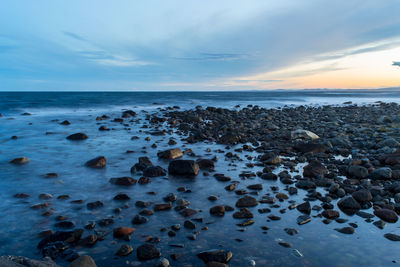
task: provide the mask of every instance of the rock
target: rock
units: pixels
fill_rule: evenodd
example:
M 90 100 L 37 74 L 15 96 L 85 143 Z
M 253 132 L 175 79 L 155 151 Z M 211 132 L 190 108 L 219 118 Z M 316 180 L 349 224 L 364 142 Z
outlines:
M 189 220 L 185 220 L 184 225 L 185 228 L 190 229 L 195 229 L 196 227 L 196 225 L 193 221 Z
M 299 211 L 306 214 L 310 214 L 311 212 L 311 206 L 309 202 L 307 202 L 309 201 L 305 202 L 299 205 L 296 206 L 298 207 L 296 207 L 298 211 Z
M 116 253 L 116 255 L 121 256 L 127 256 L 133 252 L 133 247 L 128 244 L 125 244 L 121 245 L 121 246 Z
M 289 199 L 289 196 L 284 193 L 279 193 L 275 195 L 276 198 L 281 201 L 288 199 Z
M 92 257 L 91 257 L 87 255 L 83 255 L 76 259 L 68 265 L 70 266 L 68 267 L 97 267 L 96 263 L 95 262 Z
M 137 180 L 131 177 L 121 177 L 117 178 L 112 178 L 110 179 L 110 183 L 117 185 L 124 186 L 130 186 L 136 184 Z
M 106 158 L 104 156 L 100 156 L 86 162 L 85 165 L 86 166 L 92 168 L 104 168 L 106 165 Z
M 359 203 L 351 196 L 348 196 L 341 199 L 337 202 L 338 207 L 344 212 L 348 214 L 353 214 L 358 211 L 361 207 Z
M 142 261 L 144 260 L 148 260 L 161 257 L 161 252 L 154 246 L 150 244 L 143 244 L 137 248 L 137 255 L 138 259 Z
M 361 190 L 356 191 L 352 193 L 352 196 L 355 200 L 361 204 L 366 203 L 371 201 L 373 197 L 372 198 L 372 194 L 369 191 L 365 189 L 361 189 Z
M 115 200 L 122 201 L 126 201 L 130 200 L 130 198 L 127 194 L 123 193 L 120 193 L 116 195 L 113 199 Z
M 14 194 L 13 197 L 16 198 L 28 198 L 31 196 L 29 194 L 23 193 L 16 193 L 18 194 Z
M 152 180 L 150 178 L 146 177 L 141 177 L 138 181 L 139 184 L 142 185 L 147 184 L 152 182 Z
M 344 228 L 340 228 L 334 229 L 337 231 L 344 234 L 353 234 L 355 233 L 355 229 L 352 227 L 342 227 Z
M 263 173 L 260 178 L 266 180 L 277 180 L 278 176 L 276 174 L 272 173 Z
M 325 153 L 326 149 L 327 148 L 323 145 L 318 143 L 300 143 L 296 145 L 295 144 L 295 149 L 300 152 L 305 153 L 310 153 L 314 154 L 321 153 Z
M 400 241 L 400 236 L 395 234 L 390 233 L 386 233 L 385 235 L 384 233 L 384 237 L 392 241 Z
M 71 244 L 76 242 L 79 241 L 82 235 L 83 231 L 83 229 L 77 229 L 73 231 L 58 231 L 46 237 L 39 242 L 38 247 L 40 249 L 42 249 L 50 243 L 58 242 L 59 241 Z
M 166 170 L 159 166 L 149 166 L 144 170 L 143 175 L 149 177 L 153 177 L 166 176 Z
M 122 238 L 131 234 L 135 232 L 136 229 L 135 228 L 127 227 L 118 227 L 113 230 L 113 233 L 114 237 L 118 238 Z
M 213 261 L 209 262 L 206 264 L 206 267 L 230 267 L 226 264 Z
M 225 264 L 229 262 L 233 255 L 231 251 L 220 250 L 214 249 L 216 250 L 210 250 L 201 252 L 198 254 L 197 255 L 204 263 L 215 262 L 223 263 Z
M 153 266 L 156 267 L 169 267 L 170 265 L 170 264 L 168 260 L 169 259 L 163 258 L 162 258 Z
M 399 147 L 400 145 L 400 143 L 398 141 L 391 137 L 389 137 L 377 143 L 376 146 L 378 148 L 388 147 L 392 148 Z
M 301 225 L 305 224 L 311 221 L 311 220 L 310 216 L 306 215 L 302 215 L 298 217 L 296 221 L 297 221 L 298 224 Z
M 238 219 L 250 219 L 254 217 L 254 216 L 249 209 L 245 208 L 239 208 L 241 209 L 233 214 L 233 218 Z
M 169 163 L 168 170 L 169 174 L 176 175 L 192 176 L 196 176 L 199 172 L 200 168 L 198 164 L 195 161 L 191 160 L 174 160 Z
M 131 172 L 134 173 L 136 168 L 137 171 L 143 171 L 148 167 L 153 165 L 149 158 L 147 157 L 139 157 L 138 162 L 131 168 Z
M 287 234 L 292 235 L 298 234 L 298 230 L 294 228 L 285 228 L 284 230 Z
M 46 258 L 41 261 L 24 257 L 22 256 L 16 256 L 7 255 L 3 256 L 0 256 L 0 266 L 5 267 L 61 267 L 58 265 L 53 261 L 49 258 Z
M 308 139 L 314 140 L 319 138 L 319 136 L 314 133 L 310 131 L 301 129 L 297 129 L 297 130 L 291 132 L 291 138 L 294 139 L 303 139 L 310 140 Z
M 303 176 L 306 177 L 313 178 L 322 177 L 328 173 L 328 171 L 326 167 L 321 163 L 317 161 L 313 161 L 304 167 L 303 172 Z
M 83 238 L 79 241 L 79 245 L 84 246 L 90 246 L 94 245 L 97 241 L 98 239 L 96 235 L 89 235 Z
M 353 165 L 348 168 L 348 173 L 349 177 L 353 177 L 359 179 L 363 179 L 367 177 L 368 177 L 368 169 L 364 167 L 356 165 Z
M 236 203 L 236 207 L 252 207 L 258 205 L 258 201 L 253 197 L 247 195 L 239 199 Z
M 173 148 L 175 149 L 171 149 L 167 150 L 157 153 L 157 155 L 159 158 L 166 159 L 174 159 L 182 157 L 183 155 L 182 151 L 178 148 Z
M 210 209 L 210 214 L 212 214 L 212 215 L 221 217 L 224 216 L 225 212 L 225 207 L 222 205 L 217 205 L 219 206 L 215 206 L 211 208 Z
M 329 209 L 322 211 L 322 216 L 328 219 L 335 219 L 339 217 L 340 217 L 340 215 L 338 211 L 330 209 Z
M 136 215 L 132 220 L 132 223 L 135 224 L 143 224 L 147 222 L 149 220 L 145 217 L 140 215 Z
M 215 166 L 214 161 L 210 159 L 198 159 L 196 162 L 199 166 L 200 169 L 205 170 L 213 170 Z
M 397 222 L 398 218 L 398 216 L 395 211 L 383 208 L 384 209 L 378 209 L 374 210 L 374 214 L 378 217 L 384 221 L 391 223 L 393 223 Z
M 82 140 L 84 140 L 88 138 L 88 136 L 84 133 L 74 133 L 76 134 L 72 134 L 66 137 L 69 140 L 77 141 Z
M 102 207 L 105 205 L 100 201 L 94 201 L 96 202 L 91 202 L 87 203 L 87 208 L 90 210 L 97 209 Z
M 262 190 L 263 188 L 262 184 L 253 184 L 246 187 L 249 189 L 252 190 Z
M 380 229 L 384 229 L 385 225 L 386 227 L 386 222 L 382 221 L 383 220 L 380 220 L 373 222 L 374 225 Z
M 30 161 L 29 158 L 25 157 L 19 157 L 21 158 L 16 158 L 10 161 L 10 163 L 18 165 L 25 164 L 29 162 Z
M 170 203 L 161 203 L 163 204 L 158 204 L 154 205 L 154 209 L 155 211 L 159 211 L 170 210 L 172 208 L 172 204 Z
M 392 177 L 392 170 L 388 167 L 382 167 L 375 170 L 370 174 L 370 178 L 376 180 L 390 180 Z

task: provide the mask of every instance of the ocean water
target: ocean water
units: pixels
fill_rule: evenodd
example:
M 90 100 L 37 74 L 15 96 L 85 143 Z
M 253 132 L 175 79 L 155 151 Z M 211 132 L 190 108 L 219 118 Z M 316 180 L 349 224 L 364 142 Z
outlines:
M 302 91 L 242 92 L 194 92 L 68 93 L 0 93 L 0 165 L 0 254 L 9 254 L 40 258 L 40 252 L 35 248 L 39 241 L 38 232 L 50 229 L 55 230 L 56 216 L 61 215 L 66 216 L 79 228 L 90 222 L 113 216 L 115 224 L 103 230 L 107 231 L 119 226 L 132 226 L 131 219 L 142 210 L 134 205 L 135 201 L 142 200 L 161 204 L 163 197 L 172 192 L 191 202 L 190 207 L 200 211 L 196 216 L 204 219 L 203 223 L 197 223 L 197 240 L 193 241 L 186 238 L 194 231 L 182 228 L 173 239 L 159 229 L 178 223 L 182 225 L 185 219 L 174 210 L 158 213 L 149 217 L 149 223 L 135 226 L 136 230 L 130 242 L 113 239 L 112 234 L 108 234 L 104 241 L 98 242 L 92 247 L 76 247 L 78 253 L 91 255 L 99 266 L 151 266 L 151 262 L 138 262 L 135 253 L 123 258 L 115 257 L 115 253 L 121 244 L 129 243 L 135 248 L 146 241 L 147 236 L 159 237 L 162 241 L 156 245 L 173 266 L 183 266 L 189 263 L 195 266 L 202 266 L 201 262 L 195 255 L 200 251 L 213 248 L 224 248 L 234 253 L 230 266 L 249 266 L 249 261 L 254 260 L 258 266 L 384 266 L 393 265 L 392 261 L 399 261 L 399 244 L 387 240 L 382 235 L 387 232 L 400 233 L 397 224 L 389 224 L 383 231 L 358 216 L 348 216 L 341 213 L 341 217 L 359 225 L 354 235 L 343 235 L 333 229 L 346 226 L 335 222 L 328 225 L 323 224 L 320 218 L 313 218 L 311 222 L 301 226 L 296 225 L 296 219 L 300 214 L 295 210 L 280 214 L 279 210 L 291 204 L 283 201 L 280 208 L 272 210 L 271 214 L 282 216 L 280 221 L 268 221 L 267 214 L 259 214 L 256 209 L 270 206 L 262 203 L 252 209 L 256 221 L 243 232 L 238 231 L 240 220 L 233 219 L 230 212 L 220 219 L 209 215 L 208 209 L 215 205 L 234 205 L 239 196 L 224 190 L 225 184 L 217 181 L 211 176 L 198 175 L 195 179 L 153 178 L 150 184 L 133 186 L 125 188 L 110 184 L 109 179 L 113 177 L 130 176 L 130 169 L 140 156 L 148 156 L 154 164 L 167 168 L 168 162 L 157 159 L 157 152 L 171 147 L 167 141 L 173 136 L 178 143 L 172 147 L 194 150 L 196 157 L 185 155 L 184 158 L 210 158 L 217 154 L 216 170 L 240 181 L 240 189 L 255 183 L 263 183 L 264 188 L 260 194 L 273 193 L 269 186 L 279 186 L 279 192 L 284 192 L 284 185 L 277 181 L 265 181 L 258 178 L 240 180 L 239 175 L 242 171 L 259 171 L 260 167 L 250 168 L 246 166 L 247 160 L 233 162 L 224 159 L 224 153 L 235 149 L 211 143 L 186 144 L 175 134 L 164 136 L 151 136 L 151 141 L 145 141 L 151 128 L 145 128 L 147 115 L 160 113 L 159 108 L 176 105 L 184 109 L 194 108 L 198 105 L 233 108 L 237 105 L 256 105 L 273 108 L 289 105 L 340 105 L 348 101 L 358 104 L 371 104 L 377 101 L 400 103 L 400 93 L 396 91 L 351 91 L 329 91 L 306 90 Z M 112 118 L 119 117 L 124 109 L 131 109 L 139 114 L 128 127 L 110 120 L 99 122 L 94 117 L 106 114 Z M 42 217 L 43 210 L 32 210 L 31 206 L 45 201 L 38 198 L 40 193 L 48 193 L 54 196 L 49 201 L 55 214 Z M 103 154 L 107 159 L 107 168 L 99 170 L 88 169 L 84 165 L 85 161 Z M 84 131 L 90 138 L 79 143 L 66 140 L 67 135 Z M 112 198 L 121 191 L 131 195 L 131 200 L 126 203 L 116 202 Z M 30 163 L 20 166 L 15 166 L 9 163 L 11 159 L 23 156 L 30 158 Z M 85 203 L 97 200 L 104 202 L 104 207 L 97 210 L 88 210 Z M 290 237 L 284 231 L 286 227 L 299 229 L 299 234 Z M 31 198 L 23 199 L 12 198 L 15 193 L 29 193 Z M 300 203 L 307 192 L 299 189 L 299 194 L 293 199 Z M 284 248 L 277 243 L 282 240 L 292 243 L 293 248 Z M 59 178 L 49 179 L 42 176 L 51 172 L 59 173 Z M 176 192 L 181 185 L 191 189 L 192 193 Z M 112 131 L 98 132 L 99 125 L 107 125 Z M 257 152 L 242 152 L 240 157 L 257 156 Z M 70 200 L 58 200 L 56 196 L 69 194 Z M 71 204 L 71 200 L 83 199 L 85 204 Z M 206 199 L 211 195 L 219 196 L 214 203 Z M 120 214 L 114 214 L 113 209 L 124 206 Z M 64 120 L 70 120 L 70 126 L 59 125 Z M 171 259 L 170 254 L 180 255 L 176 262 Z M 260 226 L 267 226 L 271 229 L 264 233 Z M 184 248 L 176 248 L 173 244 L 183 244 Z M 67 266 L 66 262 L 58 260 L 59 265 Z M 199 229 L 204 226 L 209 227 L 206 232 Z M 131 136 L 139 136 L 138 140 L 131 140 Z M 94 232 L 85 230 L 84 236 Z M 133 174 L 137 180 L 141 175 Z M 20 115 L 29 112 L 30 116 Z M 125 153 L 128 149 L 134 153 Z M 157 195 L 148 195 L 154 191 Z M 302 166 L 297 166 L 300 173 Z M 18 135 L 18 139 L 10 138 Z

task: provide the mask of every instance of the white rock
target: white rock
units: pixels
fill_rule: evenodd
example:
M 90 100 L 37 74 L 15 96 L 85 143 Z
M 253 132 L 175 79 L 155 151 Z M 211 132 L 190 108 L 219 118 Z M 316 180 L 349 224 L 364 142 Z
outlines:
M 310 139 L 314 140 L 319 138 L 319 136 L 312 132 L 307 130 L 302 129 L 298 129 L 296 130 L 291 132 L 291 138 L 294 139 Z

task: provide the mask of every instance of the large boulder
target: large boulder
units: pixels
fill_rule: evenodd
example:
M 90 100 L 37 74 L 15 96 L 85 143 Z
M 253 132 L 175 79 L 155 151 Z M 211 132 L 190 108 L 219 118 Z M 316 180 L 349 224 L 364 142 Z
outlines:
M 339 200 L 337 204 L 340 209 L 347 214 L 353 214 L 360 210 L 361 208 L 360 204 L 351 196 L 347 196 Z
M 392 177 L 392 172 L 391 168 L 387 167 L 382 167 L 375 170 L 370 174 L 370 178 L 376 180 L 390 180 Z
M 398 218 L 398 216 L 395 211 L 389 209 L 385 209 L 386 208 L 382 209 L 378 209 L 374 211 L 374 214 L 378 217 L 384 221 L 391 223 L 393 223 L 397 222 Z
M 291 132 L 291 138 L 294 139 L 299 139 L 314 140 L 319 138 L 319 136 L 314 133 L 310 131 L 301 129 L 297 129 L 297 130 Z
M 0 256 L 0 266 L 3 267 L 61 267 L 55 263 L 55 262 L 48 258 L 47 258 L 43 260 L 42 261 L 28 258 L 27 257 L 19 256 L 5 255 L 7 256 Z
M 200 169 L 199 165 L 194 161 L 192 160 L 174 160 L 172 161 L 171 161 L 168 167 L 168 170 L 169 174 L 175 175 L 190 176 L 195 176 L 199 173 Z
M 92 257 L 91 257 L 87 255 L 83 255 L 76 259 L 68 265 L 70 266 L 68 267 L 97 267 L 96 263 L 95 262 Z

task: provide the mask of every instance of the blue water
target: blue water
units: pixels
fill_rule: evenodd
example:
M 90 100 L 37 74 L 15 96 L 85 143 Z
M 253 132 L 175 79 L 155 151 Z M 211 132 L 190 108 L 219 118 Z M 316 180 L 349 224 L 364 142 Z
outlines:
M 154 164 L 167 168 L 168 163 L 157 158 L 157 152 L 171 147 L 168 143 L 170 137 L 174 137 L 178 143 L 172 147 L 191 148 L 197 157 L 210 158 L 217 154 L 216 172 L 222 172 L 240 182 L 238 189 L 254 183 L 263 183 L 264 188 L 260 194 L 272 193 L 270 186 L 279 186 L 279 192 L 284 192 L 285 185 L 278 182 L 256 179 L 240 180 L 239 175 L 242 171 L 260 171 L 261 167 L 250 168 L 245 165 L 249 160 L 232 162 L 224 159 L 224 153 L 216 153 L 217 149 L 234 152 L 235 147 L 230 148 L 212 143 L 196 144 L 187 144 L 174 134 L 163 136 L 151 136 L 151 141 L 144 141 L 150 130 L 141 127 L 148 124 L 145 119 L 148 114 L 159 114 L 159 108 L 176 105 L 185 110 L 199 105 L 233 108 L 237 105 L 256 105 L 273 108 L 288 105 L 340 105 L 347 101 L 359 104 L 371 104 L 377 101 L 400 103 L 400 92 L 377 90 L 371 91 L 329 91 L 305 90 L 299 91 L 238 92 L 153 92 L 111 93 L 107 92 L 87 93 L 47 93 L 0 93 L 0 156 L 0 241 L 0 254 L 22 255 L 35 258 L 42 257 L 36 247 L 40 239 L 37 235 L 40 231 L 51 229 L 55 230 L 56 216 L 65 215 L 80 228 L 90 221 L 114 216 L 113 209 L 123 205 L 111 199 L 119 192 L 125 192 L 132 198 L 120 214 L 114 217 L 115 223 L 110 228 L 121 226 L 132 226 L 131 219 L 141 210 L 133 204 L 138 200 L 161 202 L 163 197 L 171 192 L 192 202 L 190 207 L 199 210 L 197 217 L 204 217 L 204 223 L 197 223 L 200 233 L 194 242 L 185 237 L 193 231 L 181 229 L 173 239 L 159 229 L 183 222 L 184 218 L 173 210 L 151 216 L 147 224 L 137 226 L 130 243 L 134 248 L 143 243 L 147 235 L 160 237 L 161 242 L 156 245 L 175 267 L 190 263 L 194 266 L 203 266 L 195 254 L 203 250 L 213 248 L 224 248 L 232 251 L 234 255 L 230 266 L 248 266 L 249 260 L 255 260 L 258 266 L 384 266 L 393 265 L 392 260 L 399 260 L 400 244 L 384 239 L 383 234 L 388 232 L 399 233 L 398 224 L 390 224 L 382 231 L 358 216 L 340 215 L 359 225 L 355 234 L 349 236 L 337 233 L 334 228 L 346 226 L 335 222 L 325 226 L 319 218 L 313 218 L 311 222 L 302 226 L 296 225 L 296 219 L 300 214 L 296 209 L 280 215 L 279 210 L 291 204 L 283 201 L 280 208 L 273 208 L 271 213 L 283 217 L 280 221 L 267 221 L 268 214 L 258 214 L 257 209 L 270 206 L 263 203 L 252 209 L 256 222 L 244 232 L 237 231 L 240 220 L 234 220 L 229 212 L 222 218 L 211 217 L 208 211 L 211 206 L 222 204 L 234 205 L 239 196 L 224 190 L 225 184 L 217 181 L 211 176 L 200 175 L 194 180 L 184 180 L 168 178 L 154 178 L 152 183 L 123 188 L 108 183 L 109 178 L 131 175 L 129 169 L 140 156 L 148 156 Z M 135 252 L 124 258 L 115 258 L 114 254 L 120 245 L 128 242 L 114 239 L 109 234 L 104 240 L 89 248 L 77 248 L 78 253 L 91 255 L 99 266 L 152 266 L 137 261 Z M 121 111 L 128 108 L 137 112 L 139 121 L 130 123 L 129 127 L 110 121 L 97 122 L 94 117 L 104 114 L 120 118 Z M 55 214 L 47 217 L 41 216 L 42 211 L 32 210 L 30 206 L 44 201 L 37 197 L 42 193 L 48 193 L 54 196 L 49 201 Z M 83 166 L 84 162 L 99 155 L 107 156 L 107 167 L 103 170 L 92 170 Z M 76 132 L 85 132 L 90 138 L 82 142 L 70 142 L 64 137 Z M 14 166 L 8 163 L 12 158 L 26 156 L 32 160 L 27 164 L 22 166 Z M 104 208 L 92 211 L 86 209 L 86 203 L 97 200 L 104 201 Z M 299 230 L 299 235 L 289 236 L 283 231 L 288 226 Z M 21 200 L 11 197 L 16 193 L 30 193 L 30 198 Z M 50 179 L 43 178 L 44 173 L 57 172 L 60 178 Z M 281 239 L 293 244 L 293 248 L 284 248 L 277 243 Z M 189 187 L 193 193 L 181 193 L 176 191 L 179 186 Z M 299 189 L 299 196 L 291 198 L 301 203 L 306 192 Z M 101 124 L 114 129 L 106 133 L 97 131 Z M 184 254 L 177 262 L 171 261 L 170 254 Z M 70 194 L 70 200 L 57 200 L 57 195 Z M 257 156 L 257 152 L 243 152 L 240 157 Z M 214 202 L 207 200 L 208 195 L 215 195 L 220 198 Z M 85 201 L 83 205 L 69 203 L 77 198 Z M 261 225 L 270 227 L 267 234 L 262 234 Z M 71 126 L 59 125 L 62 120 L 70 120 Z M 173 248 L 169 244 L 184 244 L 185 248 Z M 304 257 L 295 256 L 294 249 L 300 250 Z M 200 231 L 201 226 L 208 226 L 210 230 Z M 25 112 L 30 112 L 32 116 L 21 116 Z M 138 136 L 139 140 L 130 140 L 133 135 Z M 149 191 L 156 191 L 157 195 L 148 195 Z M 58 261 L 60 265 L 67 266 L 66 262 Z M 14 135 L 19 136 L 15 141 L 10 137 Z M 84 236 L 93 232 L 85 230 Z M 157 148 L 151 148 L 151 144 L 157 144 Z M 206 152 L 207 147 L 211 149 L 212 153 Z M 126 150 L 135 151 L 127 155 Z M 194 158 L 185 154 L 186 159 Z M 237 237 L 244 242 L 236 242 Z M 135 174 L 137 180 L 141 175 Z M 312 215 L 319 214 L 313 210 Z

